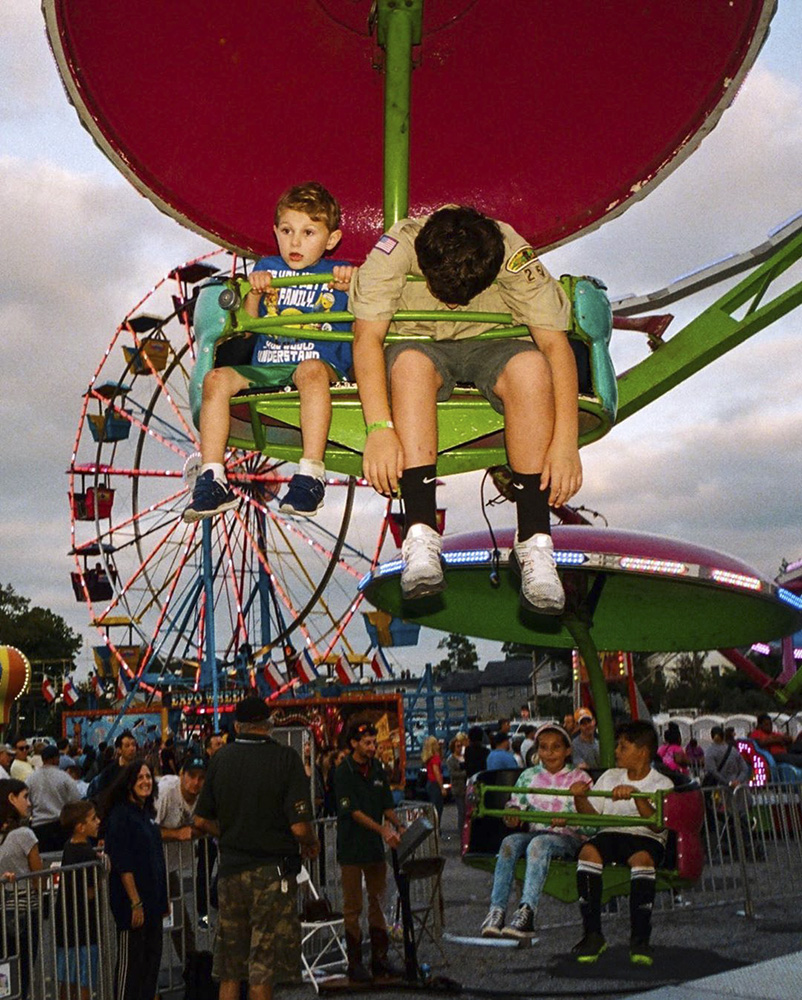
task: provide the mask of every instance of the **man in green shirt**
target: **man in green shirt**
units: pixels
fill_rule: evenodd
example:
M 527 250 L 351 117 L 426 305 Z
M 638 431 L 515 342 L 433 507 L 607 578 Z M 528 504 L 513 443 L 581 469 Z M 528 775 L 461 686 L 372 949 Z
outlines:
M 382 765 L 375 759 L 377 747 L 375 726 L 365 722 L 354 724 L 349 732 L 348 742 L 352 753 L 335 770 L 334 785 L 337 804 L 337 859 L 341 867 L 343 910 L 348 958 L 348 978 L 354 982 L 367 982 L 372 976 L 363 965 L 360 919 L 362 908 L 362 880 L 364 876 L 368 899 L 368 918 L 371 948 L 371 970 L 374 977 L 395 975 L 396 971 L 387 960 L 389 942 L 382 904 L 386 886 L 385 848 L 398 848 L 403 827 L 393 807 L 393 797 Z
M 315 858 L 320 847 L 313 829 L 309 781 L 298 752 L 271 739 L 268 705 L 255 695 L 238 703 L 235 713 L 236 739 L 213 756 L 195 811 L 195 826 L 219 839 L 219 923 L 215 943 L 213 975 L 220 980 L 219 1000 L 238 1000 L 241 980 L 249 982 L 251 1000 L 271 1000 L 273 983 L 298 981 L 300 969 L 300 931 L 296 895 L 296 878 L 303 858 Z

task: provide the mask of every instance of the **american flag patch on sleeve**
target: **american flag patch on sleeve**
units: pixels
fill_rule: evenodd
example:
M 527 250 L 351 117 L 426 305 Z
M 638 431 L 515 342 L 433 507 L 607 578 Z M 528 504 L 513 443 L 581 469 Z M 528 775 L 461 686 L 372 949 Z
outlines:
M 393 251 L 398 244 L 397 240 L 386 234 L 384 234 L 378 241 L 374 248 L 377 249 L 388 255 Z

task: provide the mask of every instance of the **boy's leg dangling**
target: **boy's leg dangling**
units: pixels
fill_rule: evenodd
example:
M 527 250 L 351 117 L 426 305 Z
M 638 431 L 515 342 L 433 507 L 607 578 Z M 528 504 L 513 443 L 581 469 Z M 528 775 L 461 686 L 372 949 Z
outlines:
M 441 559 L 442 541 L 436 526 L 436 466 L 432 464 L 405 470 L 401 478 L 401 493 L 404 505 L 405 535 L 402 547 L 403 568 L 401 578 L 402 597 L 406 600 L 413 600 L 433 595 L 442 591 L 446 586 Z
M 512 490 L 515 495 L 518 527 L 514 549 L 514 570 L 516 565 L 521 579 L 521 604 L 526 609 L 540 614 L 557 615 L 563 611 L 565 600 L 564 591 L 556 569 L 549 519 L 548 490 L 540 490 L 541 474 L 521 474 L 513 470 Z

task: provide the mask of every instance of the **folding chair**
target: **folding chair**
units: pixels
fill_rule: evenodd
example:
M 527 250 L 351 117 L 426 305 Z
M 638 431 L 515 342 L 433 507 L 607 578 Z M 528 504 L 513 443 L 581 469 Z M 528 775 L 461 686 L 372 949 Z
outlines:
M 402 866 L 402 870 L 409 880 L 413 898 L 411 910 L 416 949 L 426 939 L 436 947 L 443 959 L 447 960 L 439 939 L 443 918 L 441 886 L 442 874 L 445 864 L 445 858 L 441 856 L 408 859 Z M 400 896 L 396 905 L 396 921 L 400 920 Z M 417 882 L 420 886 L 420 890 L 416 892 L 414 887 Z
M 319 993 L 319 981 L 343 972 L 343 968 L 347 965 L 347 955 L 344 942 L 344 922 L 342 914 L 330 912 L 316 919 L 309 919 L 308 909 L 313 909 L 302 904 L 301 913 L 301 947 L 302 977 L 310 981 L 316 993 Z M 325 907 L 326 902 L 317 891 L 306 868 L 302 867 L 297 879 L 298 888 L 305 887 L 306 901 L 321 901 Z

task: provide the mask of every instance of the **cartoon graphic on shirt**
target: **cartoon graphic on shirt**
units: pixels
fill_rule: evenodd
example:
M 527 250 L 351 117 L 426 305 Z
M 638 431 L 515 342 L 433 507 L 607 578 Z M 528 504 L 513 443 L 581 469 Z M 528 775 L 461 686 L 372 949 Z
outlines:
M 254 347 L 252 363 L 257 365 L 278 364 L 300 364 L 303 360 L 321 358 L 343 377 L 352 365 L 350 342 L 318 342 L 277 335 L 260 334 Z M 259 314 L 286 318 L 317 312 L 323 314 L 348 310 L 347 293 L 315 285 L 270 288 L 263 298 Z M 262 270 L 269 270 L 274 277 L 299 276 L 298 272 L 288 269 L 281 258 L 263 258 L 255 268 Z M 288 328 L 302 329 L 312 337 L 315 330 L 349 330 L 349 323 L 320 322 L 300 325 L 287 323 Z M 326 273 L 339 262 L 325 260 L 306 273 Z

